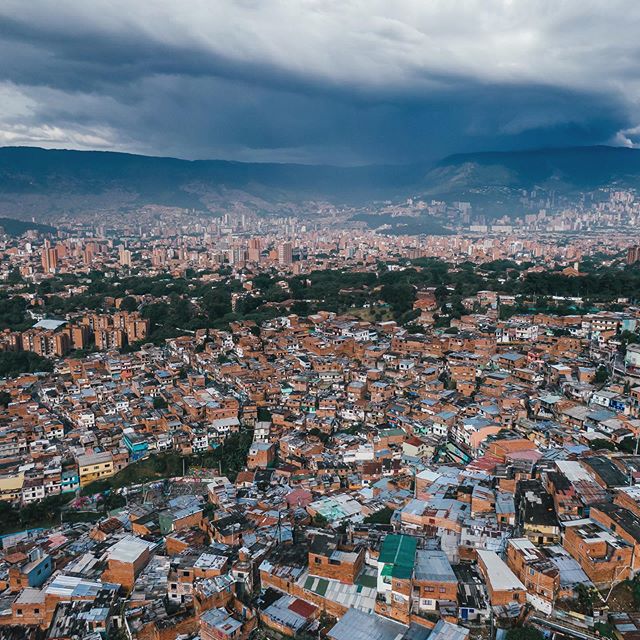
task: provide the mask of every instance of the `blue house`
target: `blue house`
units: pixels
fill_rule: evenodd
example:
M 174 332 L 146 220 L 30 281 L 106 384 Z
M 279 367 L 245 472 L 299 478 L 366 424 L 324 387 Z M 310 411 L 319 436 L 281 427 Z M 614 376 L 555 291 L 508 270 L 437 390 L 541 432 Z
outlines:
M 16 584 L 22 588 L 30 587 L 35 588 L 39 587 L 52 575 L 54 566 L 52 557 L 47 554 L 43 554 L 39 548 L 35 548 L 25 559 L 23 555 L 23 559 L 9 567 L 9 574 L 10 582 Z
M 134 462 L 144 457 L 148 454 L 148 443 L 141 435 L 125 433 L 123 437 L 124 444 L 130 453 L 130 460 Z

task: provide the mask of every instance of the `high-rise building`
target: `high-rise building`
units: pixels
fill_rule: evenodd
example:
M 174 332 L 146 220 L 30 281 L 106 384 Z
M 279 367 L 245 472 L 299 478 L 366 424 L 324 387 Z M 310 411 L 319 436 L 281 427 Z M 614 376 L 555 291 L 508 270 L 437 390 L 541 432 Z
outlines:
M 94 262 L 97 251 L 97 246 L 95 242 L 90 242 L 85 245 L 82 255 L 83 257 L 83 263 L 87 266 L 92 266 Z
M 151 258 L 152 266 L 156 268 L 163 267 L 167 262 L 168 256 L 166 248 L 162 247 L 157 247 L 153 249 Z
M 228 262 L 233 265 L 240 265 L 245 263 L 247 258 L 247 253 L 245 247 L 233 247 L 227 250 L 227 254 Z
M 627 253 L 627 258 L 626 262 L 630 265 L 640 261 L 640 245 L 635 245 L 637 246 L 632 246 L 628 248 Z
M 260 238 L 250 238 L 248 246 L 248 260 L 251 262 L 259 262 L 262 247 Z
M 42 252 L 42 263 L 43 269 L 45 273 L 53 273 L 57 269 L 58 261 L 58 256 L 57 252 L 55 248 L 51 247 L 50 241 L 48 239 L 44 241 L 44 246 Z
M 119 262 L 121 266 L 131 267 L 131 260 L 132 256 L 130 251 L 123 245 L 119 245 Z
M 288 242 L 283 242 L 278 248 L 278 260 L 279 264 L 284 265 L 289 265 L 293 263 L 292 243 Z

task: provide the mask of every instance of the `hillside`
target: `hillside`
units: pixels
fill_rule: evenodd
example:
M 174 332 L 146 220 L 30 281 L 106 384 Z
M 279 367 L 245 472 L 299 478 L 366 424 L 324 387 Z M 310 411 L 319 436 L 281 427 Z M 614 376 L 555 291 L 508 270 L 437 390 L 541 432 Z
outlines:
M 431 167 L 417 165 L 348 167 L 232 162 L 220 160 L 192 161 L 109 152 L 56 150 L 22 147 L 0 147 L 0 216 L 54 221 L 60 213 L 80 213 L 84 211 L 127 211 L 144 204 L 188 207 L 216 214 L 231 210 L 249 210 L 267 214 L 305 213 L 311 201 L 358 205 L 384 199 L 401 200 L 409 196 L 471 201 L 476 211 L 485 211 L 490 215 L 521 213 L 519 201 L 523 191 L 539 190 L 570 198 L 578 192 L 596 190 L 603 186 L 640 187 L 640 150 L 599 146 L 562 149 L 546 149 L 530 151 L 453 154 Z
M 0 213 L 22 209 L 24 215 L 30 215 L 36 210 L 44 216 L 52 216 L 61 211 L 79 212 L 88 209 L 120 209 L 143 204 L 155 204 L 186 207 L 214 211 L 239 203 L 266 213 L 277 210 L 283 204 L 299 204 L 312 200 L 355 203 L 406 193 L 409 187 L 419 181 L 425 170 L 417 167 L 343 167 L 258 163 L 245 163 L 216 160 L 192 161 L 109 152 L 55 150 L 21 147 L 0 147 Z
M 582 147 L 504 152 L 484 152 L 452 155 L 442 160 L 426 174 L 423 183 L 426 193 L 454 195 L 460 195 L 479 189 L 523 189 L 530 190 L 534 188 L 551 189 L 564 194 L 581 191 L 592 191 L 604 186 L 637 187 L 640 183 L 640 150 L 621 147 L 593 146 Z
M 7 234 L 11 236 L 19 236 L 30 230 L 34 230 L 43 233 L 55 233 L 56 229 L 53 226 L 36 223 L 35 222 L 18 220 L 10 218 L 0 217 L 0 228 Z

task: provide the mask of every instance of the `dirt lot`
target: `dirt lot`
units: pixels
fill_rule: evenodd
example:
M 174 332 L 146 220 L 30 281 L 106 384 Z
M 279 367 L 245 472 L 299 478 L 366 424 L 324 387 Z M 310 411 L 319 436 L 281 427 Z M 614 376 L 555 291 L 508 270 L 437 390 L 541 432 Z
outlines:
M 611 612 L 633 612 L 639 610 L 634 601 L 631 584 L 626 581 L 615 586 L 607 603 Z M 606 597 L 608 590 L 603 592 L 603 597 Z

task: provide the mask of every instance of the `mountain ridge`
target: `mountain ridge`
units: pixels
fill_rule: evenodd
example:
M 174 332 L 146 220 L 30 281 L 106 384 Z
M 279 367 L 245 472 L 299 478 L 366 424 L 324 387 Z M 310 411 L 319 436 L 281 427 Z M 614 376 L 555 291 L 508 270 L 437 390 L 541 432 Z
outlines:
M 456 167 L 466 167 L 469 173 L 469 165 L 473 165 L 478 173 L 477 182 L 481 176 L 485 180 L 491 180 L 492 176 L 487 167 L 500 167 L 504 175 L 493 181 L 503 185 L 509 178 L 517 188 L 530 188 L 536 184 L 554 179 L 564 179 L 569 187 L 581 188 L 591 190 L 618 179 L 631 178 L 630 182 L 640 182 L 640 150 L 626 147 L 617 147 L 601 145 L 583 147 L 549 148 L 509 151 L 489 151 L 455 154 L 448 156 L 437 163 L 426 177 L 428 183 L 442 181 L 446 174 Z M 473 175 L 467 179 L 474 179 Z
M 303 212 L 310 202 L 323 201 L 338 205 L 364 205 L 376 201 L 416 197 L 480 201 L 490 204 L 492 199 L 501 199 L 504 211 L 509 211 L 520 190 L 547 189 L 563 194 L 592 191 L 608 185 L 617 185 L 621 188 L 640 188 L 640 150 L 600 145 L 589 147 L 548 148 L 513 151 L 489 151 L 453 154 L 433 164 L 339 166 L 284 163 L 250 163 L 222 160 L 187 160 L 165 156 L 147 156 L 123 152 L 44 149 L 37 147 L 0 147 L 0 216 L 53 220 L 61 213 L 80 213 L 84 211 L 128 211 L 145 204 L 193 208 L 217 214 L 237 207 L 266 214 Z

